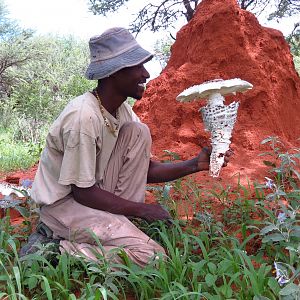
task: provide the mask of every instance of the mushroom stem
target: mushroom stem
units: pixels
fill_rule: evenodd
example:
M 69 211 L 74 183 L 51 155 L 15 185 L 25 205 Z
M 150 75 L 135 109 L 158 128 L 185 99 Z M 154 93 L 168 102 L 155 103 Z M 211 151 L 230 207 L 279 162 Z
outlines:
M 232 130 L 231 129 L 227 130 L 219 129 L 217 129 L 211 132 L 211 140 L 212 150 L 210 160 L 210 168 L 209 172 L 210 176 L 214 177 L 218 177 L 220 173 L 222 167 L 224 163 L 225 153 L 229 150 L 231 134 Z
M 223 96 L 219 93 L 214 93 L 210 95 L 209 94 L 208 100 L 208 104 L 211 106 L 215 106 L 219 105 L 223 106 L 224 104 L 224 100 L 225 100 Z

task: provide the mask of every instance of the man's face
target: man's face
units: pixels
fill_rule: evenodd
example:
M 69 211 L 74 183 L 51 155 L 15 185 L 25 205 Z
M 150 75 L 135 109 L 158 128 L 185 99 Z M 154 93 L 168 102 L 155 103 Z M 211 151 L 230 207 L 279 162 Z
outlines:
M 144 92 L 145 88 L 146 81 L 150 76 L 147 70 L 145 69 L 144 64 L 141 64 L 136 66 L 124 68 L 114 74 L 115 81 L 116 87 L 121 94 L 126 97 L 131 97 L 135 99 L 141 99 Z

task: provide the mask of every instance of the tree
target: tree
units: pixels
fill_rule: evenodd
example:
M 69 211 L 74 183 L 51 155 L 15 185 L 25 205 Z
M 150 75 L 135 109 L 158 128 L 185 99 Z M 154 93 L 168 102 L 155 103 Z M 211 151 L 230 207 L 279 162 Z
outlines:
M 95 83 L 84 78 L 83 75 L 88 64 L 89 58 L 88 46 L 85 42 L 77 40 L 72 37 L 63 37 L 48 35 L 44 36 L 32 36 L 30 47 L 25 51 L 31 56 L 36 56 L 25 62 L 22 66 L 16 67 L 11 69 L 11 75 L 16 79 L 10 87 L 10 92 L 8 96 L 0 102 L 0 120 L 5 119 L 5 124 L 0 125 L 10 127 L 14 132 L 16 139 L 36 143 L 40 140 L 40 138 L 47 130 L 49 125 L 64 107 L 66 102 L 88 90 L 91 90 Z
M 300 56 L 294 56 L 295 69 L 296 69 L 299 75 L 300 75 Z
M 269 19 L 277 18 L 278 19 L 285 17 L 288 17 L 299 13 L 300 11 L 300 5 L 299 0 L 276 0 L 275 2 L 276 7 L 275 11 L 269 14 Z
M 162 0 L 158 1 L 152 0 L 147 4 L 137 13 L 136 17 L 131 24 L 131 31 L 138 34 L 141 30 L 148 29 L 155 32 L 161 29 L 168 29 L 179 17 L 184 17 L 187 22 L 193 17 L 197 6 L 202 0 Z M 268 10 L 270 12 L 269 17 L 270 19 L 277 18 L 281 18 L 299 13 L 300 11 L 300 7 L 299 0 L 237 0 L 242 9 L 247 9 L 258 15 L 264 11 Z M 110 1 L 104 0 L 88 0 L 89 8 L 95 15 L 99 14 L 105 16 L 110 13 L 116 12 L 119 8 L 130 0 L 114 0 Z
M 29 60 L 36 57 L 36 53 L 34 51 L 31 46 L 30 39 L 33 33 L 32 31 L 28 30 L 24 30 L 19 27 L 16 22 L 6 17 L 8 13 L 5 6 L 3 1 L 0 0 L 0 97 L 2 97 L 9 94 L 12 84 L 17 80 L 14 76 L 14 69 L 18 68 L 24 64 Z
M 36 143 L 60 111 L 67 101 L 91 88 L 94 83 L 85 79 L 83 75 L 89 61 L 88 46 L 85 42 L 76 40 L 72 37 L 42 36 L 35 36 L 32 31 L 21 29 L 15 21 L 6 18 L 6 11 L 2 0 L 0 0 L 0 121 L 0 127 L 9 128 L 13 131 L 16 139 Z
M 299 57 L 300 55 L 300 22 L 295 24 L 294 23 L 294 28 L 290 34 L 288 35 L 286 39 L 290 46 L 292 54 Z
M 256 14 L 258 15 L 262 12 L 263 12 L 270 2 L 270 0 L 238 0 L 238 2 L 240 6 L 242 9 L 251 11 Z
M 156 41 L 154 45 L 155 60 L 159 61 L 161 68 L 163 68 L 166 66 L 171 54 L 170 51 L 172 45 L 174 41 L 171 37 L 166 37 Z
M 200 0 L 163 0 L 158 2 L 152 1 L 144 6 L 137 14 L 136 18 L 131 24 L 131 32 L 138 33 L 142 30 L 147 28 L 154 32 L 158 31 L 162 29 L 166 29 L 176 21 L 179 17 L 184 17 L 187 22 L 190 21 L 194 14 L 195 10 Z M 114 0 L 110 1 L 102 0 L 89 0 L 90 5 L 89 8 L 96 16 L 98 14 L 106 16 L 109 13 L 114 12 L 129 0 Z
M 3 0 L 0 0 L 0 41 L 6 40 L 15 35 L 19 30 L 19 29 L 16 23 L 8 18 L 7 19 L 8 12 L 5 5 Z
M 9 95 L 12 87 L 19 79 L 15 76 L 16 70 L 26 64 L 29 60 L 38 58 L 38 54 L 32 46 L 30 36 L 25 32 L 13 38 L 8 41 L 2 41 L 0 44 L 0 97 L 5 95 Z

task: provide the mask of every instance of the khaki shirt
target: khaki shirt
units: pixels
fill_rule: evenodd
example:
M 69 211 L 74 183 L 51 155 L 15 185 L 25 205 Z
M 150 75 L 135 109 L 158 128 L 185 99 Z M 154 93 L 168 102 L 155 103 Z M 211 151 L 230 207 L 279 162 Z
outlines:
M 117 138 L 105 124 L 96 98 L 89 91 L 69 102 L 69 103 L 51 126 L 46 139 L 46 146 L 42 153 L 37 171 L 32 188 L 31 197 L 36 203 L 49 205 L 67 196 L 71 191 L 71 184 L 84 188 L 92 186 L 103 179 L 105 169 L 115 145 Z M 139 122 L 139 119 L 132 110 L 129 104 L 124 103 L 118 109 L 119 115 L 119 129 L 126 121 L 135 121 Z M 118 121 L 110 114 L 105 110 L 105 115 L 114 129 L 118 125 Z

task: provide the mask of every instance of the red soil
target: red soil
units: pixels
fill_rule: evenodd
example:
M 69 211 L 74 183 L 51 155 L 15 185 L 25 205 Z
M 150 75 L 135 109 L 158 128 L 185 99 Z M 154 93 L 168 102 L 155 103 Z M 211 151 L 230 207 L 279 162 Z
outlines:
M 259 143 L 268 136 L 279 136 L 282 141 L 290 146 L 296 146 L 296 139 L 300 137 L 300 104 L 300 79 L 295 69 L 289 47 L 280 31 L 261 26 L 256 18 L 252 13 L 240 9 L 235 0 L 202 0 L 192 20 L 178 32 L 176 40 L 171 50 L 171 57 L 166 68 L 162 72 L 160 76 L 149 83 L 143 99 L 135 104 L 134 109 L 140 117 L 151 129 L 153 141 L 153 154 L 160 157 L 165 149 L 181 154 L 183 159 L 195 156 L 202 146 L 210 143 L 209 136 L 205 131 L 198 109 L 207 102 L 203 100 L 192 103 L 177 103 L 176 96 L 183 90 L 193 85 L 217 78 L 229 79 L 237 77 L 249 81 L 255 87 L 251 91 L 226 98 L 227 104 L 234 99 L 240 100 L 238 118 L 233 133 L 232 144 L 235 154 L 229 166 L 222 171 L 218 181 L 229 182 L 233 174 L 240 173 L 243 182 L 247 178 L 252 181 L 257 179 L 262 180 L 266 173 L 266 169 L 262 163 L 263 158 L 257 155 L 266 149 Z M 215 181 L 206 174 L 198 174 L 198 181 Z
M 21 170 L 13 172 L 3 173 L 5 172 L 0 172 L 0 182 L 3 181 L 13 184 L 17 184 L 15 185 L 21 184 L 22 180 L 29 179 L 29 180 L 33 180 L 37 169 L 37 165 L 34 166 L 26 170 Z

